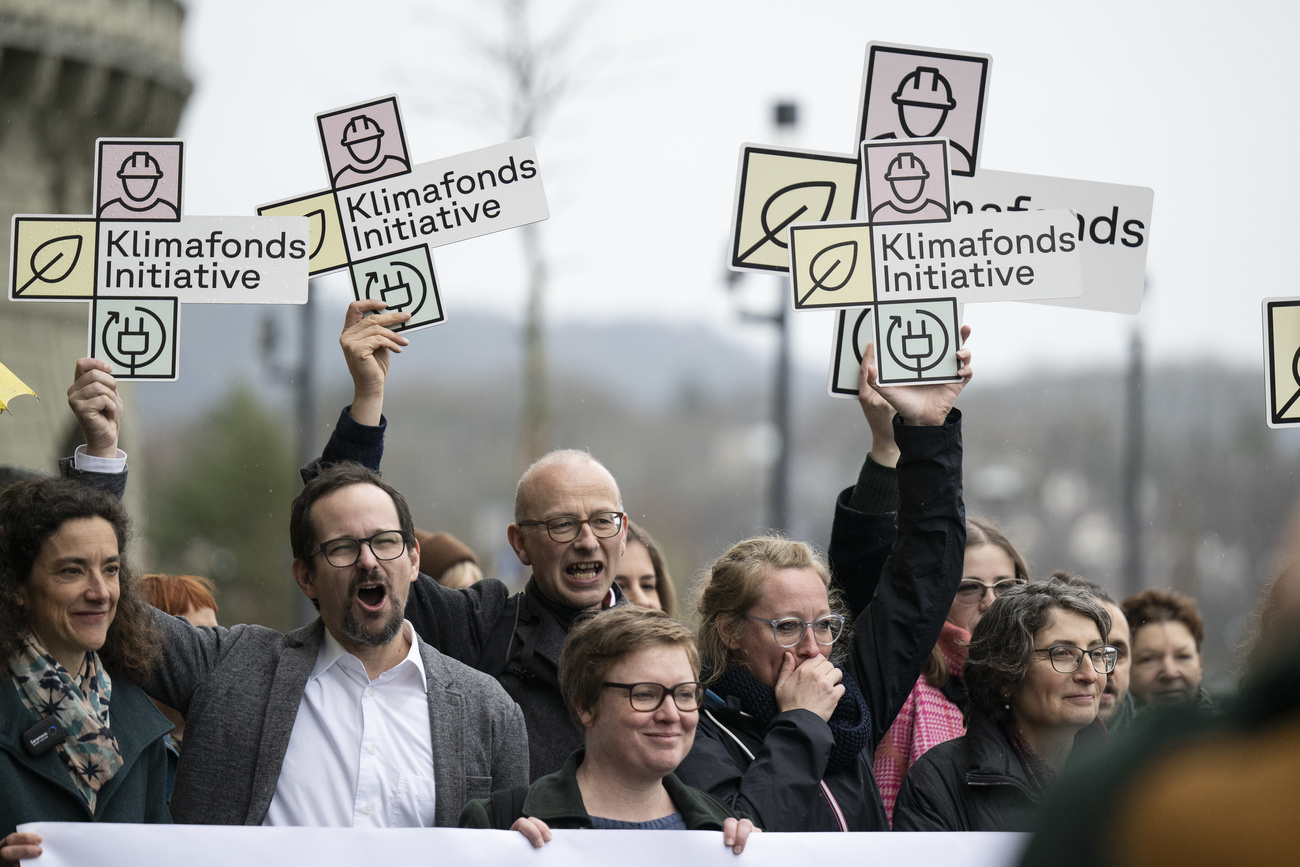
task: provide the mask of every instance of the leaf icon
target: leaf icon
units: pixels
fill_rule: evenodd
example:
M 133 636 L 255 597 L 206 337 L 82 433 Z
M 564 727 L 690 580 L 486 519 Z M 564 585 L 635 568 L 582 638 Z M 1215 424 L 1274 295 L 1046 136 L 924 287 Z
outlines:
M 760 220 L 768 239 L 784 249 L 788 245 L 782 234 L 789 225 L 807 214 L 803 222 L 824 222 L 828 218 L 834 198 L 836 184 L 832 181 L 806 181 L 784 187 L 772 194 L 764 205 Z
M 35 248 L 30 259 L 30 266 L 34 276 L 14 294 L 20 294 L 38 280 L 47 283 L 57 283 L 68 277 L 77 264 L 83 243 L 82 235 L 66 235 L 49 239 Z
M 809 266 L 810 275 L 815 287 L 828 292 L 835 292 L 845 286 L 854 273 L 858 254 L 858 241 L 851 239 L 827 247 L 815 255 Z
M 834 181 L 807 181 L 789 185 L 774 192 L 765 202 L 759 219 L 764 233 L 761 238 L 736 259 L 742 263 L 769 241 L 782 249 L 789 248 L 783 233 L 787 227 L 802 217 L 804 222 L 824 222 L 829 215 L 836 187 Z

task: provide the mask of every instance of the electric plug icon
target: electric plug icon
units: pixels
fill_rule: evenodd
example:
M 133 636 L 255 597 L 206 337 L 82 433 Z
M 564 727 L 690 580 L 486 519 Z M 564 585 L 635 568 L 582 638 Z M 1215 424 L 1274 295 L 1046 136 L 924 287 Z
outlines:
M 386 303 L 388 311 L 400 311 L 412 304 L 413 298 L 410 285 L 400 272 L 395 276 L 396 282 L 390 282 L 390 274 L 385 273 L 383 277 L 384 281 L 384 286 L 380 293 L 381 299 Z M 398 300 L 390 300 L 390 294 Z
M 129 317 L 124 320 L 124 328 L 118 333 L 117 342 L 118 354 L 122 356 L 137 356 L 146 354 L 149 349 L 149 334 L 144 329 L 144 316 L 139 319 L 139 330 L 134 331 L 130 330 L 130 322 Z
M 919 333 L 914 333 L 914 323 L 910 321 L 907 324 L 907 332 L 902 338 L 902 353 L 905 358 L 915 361 L 929 357 L 933 352 L 933 336 L 927 332 L 926 321 L 922 320 L 919 324 Z

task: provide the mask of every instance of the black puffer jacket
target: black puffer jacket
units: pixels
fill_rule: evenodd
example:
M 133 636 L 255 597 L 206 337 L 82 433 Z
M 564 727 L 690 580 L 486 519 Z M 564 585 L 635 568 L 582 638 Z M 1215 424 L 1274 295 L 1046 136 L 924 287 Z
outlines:
M 909 770 L 900 789 L 894 811 L 894 831 L 1032 831 L 1044 797 L 1032 785 L 1006 737 L 996 723 L 983 714 L 973 711 L 965 736 L 935 746 L 920 757 Z M 1075 751 L 1105 738 L 1104 724 L 1096 721 L 1075 736 Z
M 825 772 L 833 741 L 830 727 L 814 713 L 802 709 L 778 714 L 765 726 L 742 713 L 736 700 L 712 695 L 701 715 L 693 749 L 676 773 L 686 783 L 709 793 L 730 807 L 749 814 L 761 828 L 774 831 L 889 830 L 872 769 L 872 754 L 913 686 L 938 635 L 962 574 L 965 540 L 965 520 L 962 493 L 960 414 L 955 409 L 941 427 L 903 427 L 896 418 L 895 434 L 902 454 L 898 467 L 900 498 L 897 539 L 882 577 L 863 564 L 877 560 L 871 546 L 880 535 L 864 527 L 878 518 L 850 509 L 846 490 L 837 503 L 830 553 L 843 585 L 880 582 L 873 600 L 856 620 L 843 666 L 855 678 L 873 718 L 870 742 L 854 763 L 827 776 Z M 832 806 L 831 798 L 838 804 L 843 823 Z

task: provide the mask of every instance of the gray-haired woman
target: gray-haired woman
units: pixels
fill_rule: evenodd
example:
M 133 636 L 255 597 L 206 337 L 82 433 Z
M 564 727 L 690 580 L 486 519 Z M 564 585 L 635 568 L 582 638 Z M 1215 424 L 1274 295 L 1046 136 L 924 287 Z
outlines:
M 1016 586 L 994 601 L 973 631 L 964 677 L 970 700 L 966 735 L 928 750 L 910 769 L 899 792 L 894 815 L 895 831 L 1029 831 L 1042 796 L 1079 743 L 1089 738 L 1104 737 L 1104 725 L 1097 721 L 1101 695 L 1116 659 L 1116 649 L 1106 643 L 1112 621 L 1103 606 L 1087 591 L 1056 581 Z

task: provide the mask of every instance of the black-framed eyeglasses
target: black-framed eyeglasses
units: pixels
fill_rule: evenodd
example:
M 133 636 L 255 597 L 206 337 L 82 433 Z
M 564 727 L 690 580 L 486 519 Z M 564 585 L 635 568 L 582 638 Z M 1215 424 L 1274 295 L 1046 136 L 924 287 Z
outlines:
M 1107 645 L 1085 650 L 1079 647 L 1070 645 L 1058 645 L 1044 649 L 1035 649 L 1034 652 L 1047 655 L 1054 669 L 1061 673 L 1074 673 L 1080 666 L 1085 654 L 1091 659 L 1094 670 L 1098 673 L 1107 674 L 1114 670 L 1118 656 L 1117 648 Z
M 808 629 L 812 628 L 815 641 L 821 646 L 831 646 L 842 632 L 845 622 L 844 616 L 837 614 L 824 615 L 814 621 L 806 622 L 794 617 L 775 619 L 769 619 L 746 613 L 748 619 L 766 623 L 771 626 L 774 639 L 778 645 L 786 648 L 798 646 L 803 640 Z
M 544 520 L 528 520 L 516 522 L 519 527 L 544 526 L 549 537 L 556 542 L 569 542 L 575 540 L 580 534 L 582 525 L 587 524 L 597 538 L 609 538 L 617 535 L 623 526 L 624 514 L 616 511 L 596 512 L 585 519 L 566 515 Z
M 651 682 L 629 683 L 603 682 L 602 687 L 626 689 L 632 708 L 637 711 L 650 712 L 657 710 L 663 703 L 666 696 L 671 694 L 678 711 L 688 712 L 697 711 L 701 707 L 706 688 L 701 682 L 685 682 L 670 686 Z
M 374 534 L 370 537 L 362 539 L 342 537 L 326 541 L 319 546 L 318 552 L 323 555 L 330 564 L 336 567 L 347 567 L 356 563 L 360 556 L 362 543 L 368 545 L 376 559 L 386 561 L 398 558 L 405 552 L 407 544 L 406 536 L 399 530 L 389 530 Z
M 995 597 L 999 597 L 1012 588 L 1024 582 L 1017 578 L 1007 578 L 990 585 L 974 579 L 963 579 L 959 584 L 956 593 L 956 601 L 963 604 L 977 604 L 990 589 Z

